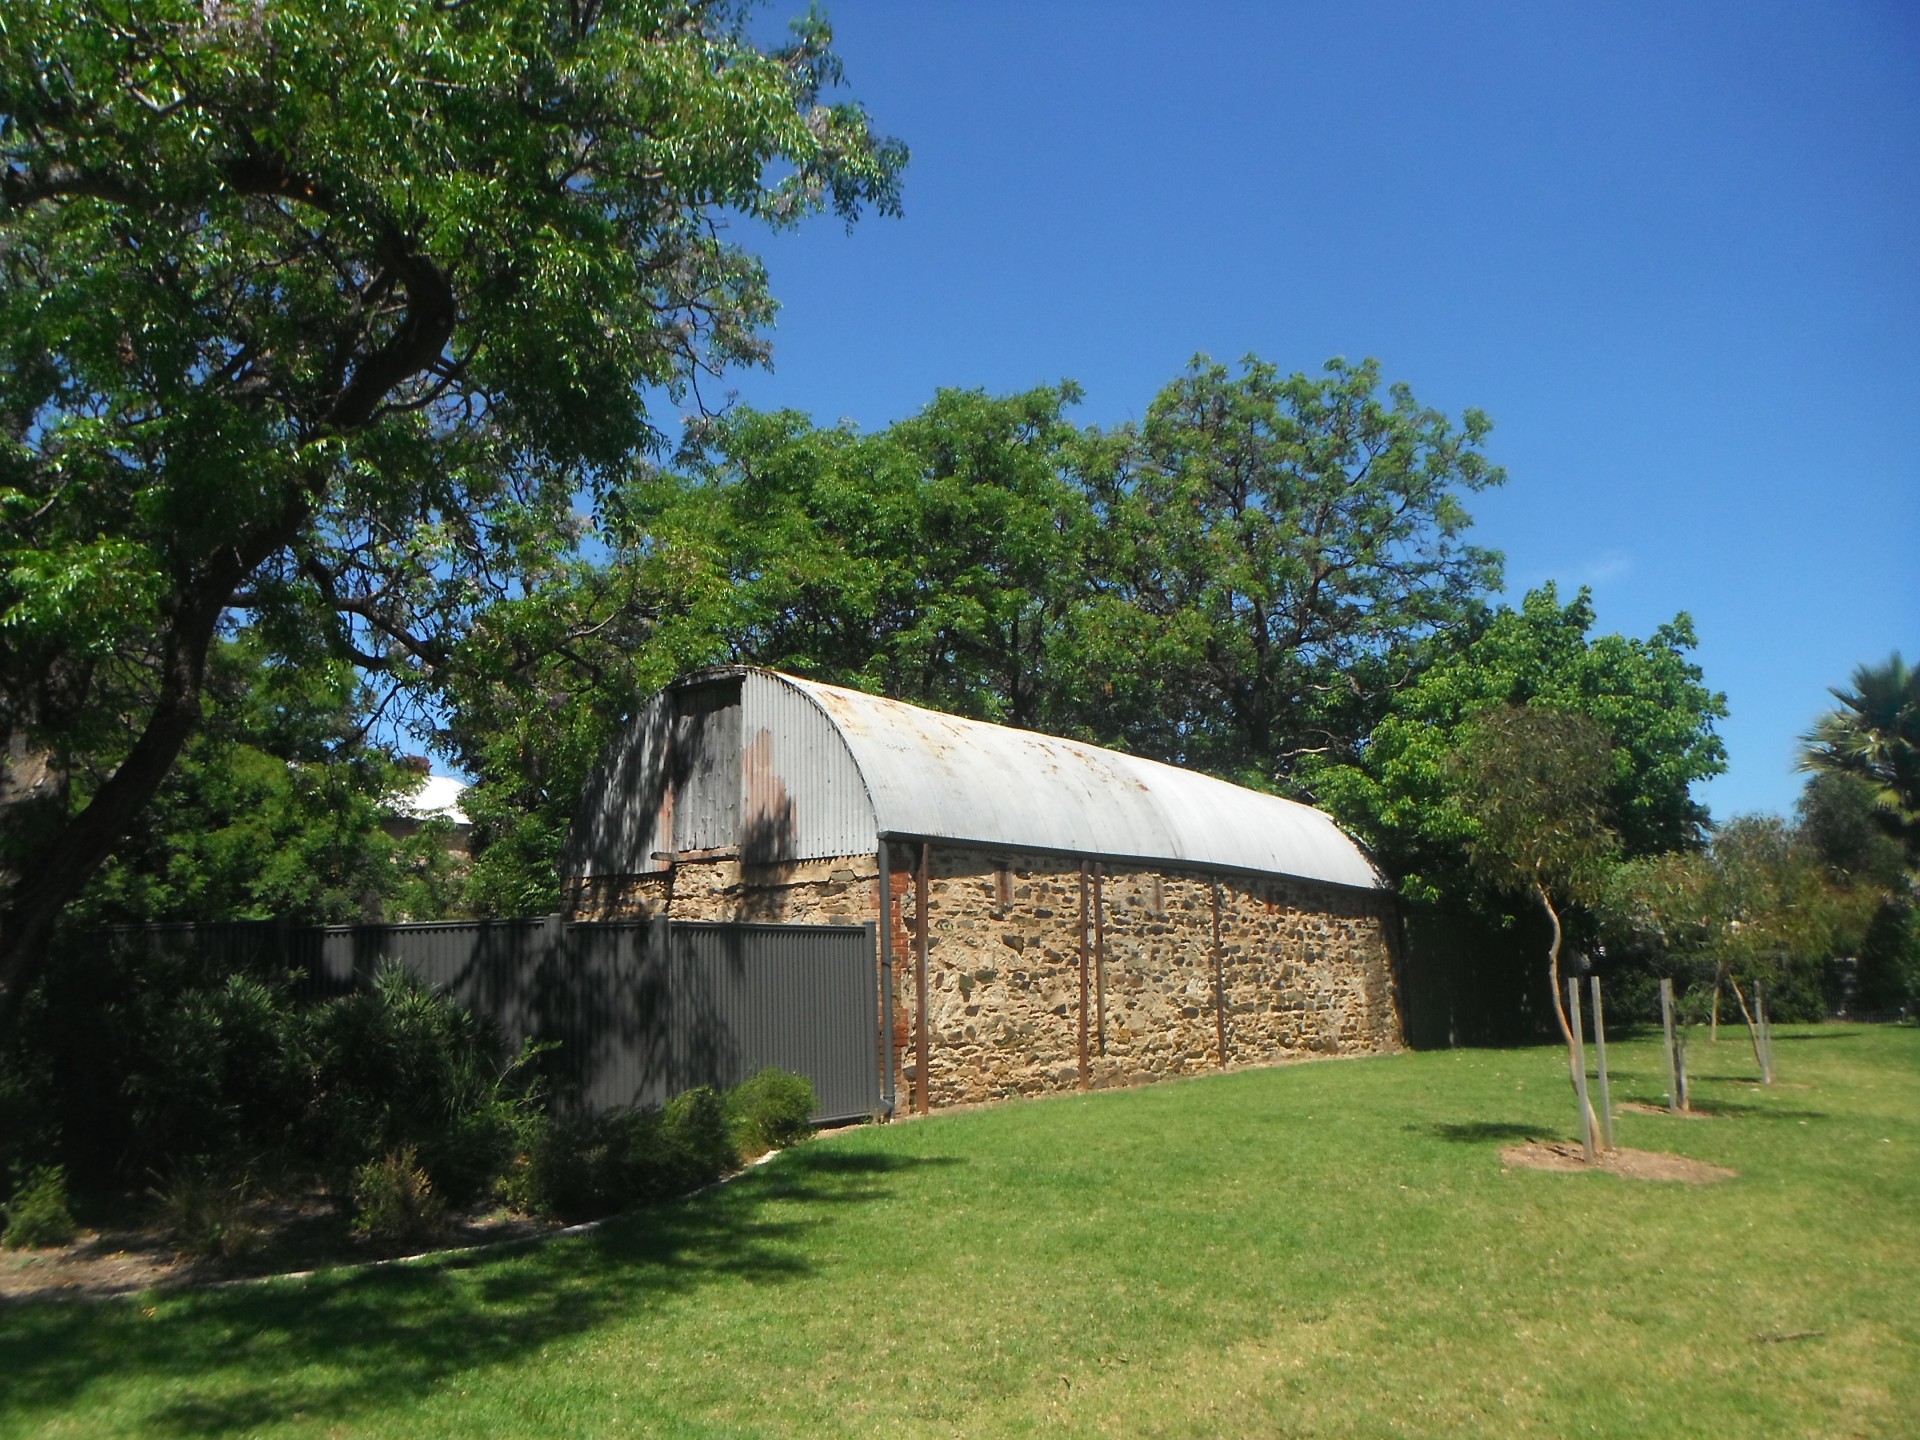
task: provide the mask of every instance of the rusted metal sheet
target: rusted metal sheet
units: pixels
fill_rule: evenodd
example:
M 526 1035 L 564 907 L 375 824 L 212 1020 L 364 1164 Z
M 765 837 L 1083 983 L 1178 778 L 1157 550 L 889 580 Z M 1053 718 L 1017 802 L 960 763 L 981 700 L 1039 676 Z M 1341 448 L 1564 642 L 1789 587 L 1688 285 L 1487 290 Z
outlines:
M 873 849 L 877 832 L 873 808 L 853 756 L 820 706 L 806 690 L 771 672 L 747 671 L 742 679 L 743 858 L 773 861 L 863 854 Z

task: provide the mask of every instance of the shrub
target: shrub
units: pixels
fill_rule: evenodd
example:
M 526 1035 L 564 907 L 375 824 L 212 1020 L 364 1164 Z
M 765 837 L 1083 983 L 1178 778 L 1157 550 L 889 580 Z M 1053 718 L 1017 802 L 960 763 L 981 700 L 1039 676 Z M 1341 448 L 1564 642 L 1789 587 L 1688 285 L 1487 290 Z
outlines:
M 502 1069 L 497 1030 L 396 965 L 383 966 L 370 991 L 334 999 L 315 1013 L 313 1028 L 318 1091 L 311 1129 L 314 1154 L 336 1183 L 376 1160 L 410 1148 L 443 1202 L 459 1205 L 483 1195 L 523 1149 L 538 1108 L 525 1082 L 532 1046 Z
M 0 1206 L 7 1222 L 0 1243 L 11 1249 L 56 1247 L 70 1244 L 78 1232 L 68 1205 L 63 1168 L 56 1166 L 40 1166 L 28 1173 L 5 1206 Z
M 199 1259 L 232 1260 L 255 1251 L 265 1242 L 265 1231 L 253 1221 L 251 1186 L 245 1178 L 233 1179 L 202 1169 L 184 1169 L 153 1194 L 158 1203 L 158 1220 L 180 1253 Z
M 816 1093 L 807 1078 L 769 1066 L 728 1092 L 726 1104 L 736 1150 L 743 1158 L 790 1146 L 812 1133 L 810 1118 L 817 1104 Z
M 603 1216 L 645 1201 L 683 1194 L 720 1178 L 740 1162 L 725 1101 L 710 1087 L 699 1087 L 674 1097 L 665 1108 L 615 1109 L 592 1115 L 561 1115 L 543 1132 L 530 1158 L 524 1191 L 527 1208 L 570 1221 Z
M 372 1238 L 402 1242 L 431 1240 L 441 1229 L 446 1208 L 411 1145 L 361 1166 L 354 1175 L 353 1198 L 356 1214 L 353 1226 L 356 1233 Z
M 140 1054 L 128 1079 L 136 1150 L 126 1161 L 149 1170 L 233 1174 L 263 1165 L 271 1169 L 292 1162 L 299 1147 L 298 1132 L 312 1092 L 312 1062 L 305 1018 L 282 986 L 236 974 L 214 989 L 190 989 L 151 1011 L 138 1042 Z

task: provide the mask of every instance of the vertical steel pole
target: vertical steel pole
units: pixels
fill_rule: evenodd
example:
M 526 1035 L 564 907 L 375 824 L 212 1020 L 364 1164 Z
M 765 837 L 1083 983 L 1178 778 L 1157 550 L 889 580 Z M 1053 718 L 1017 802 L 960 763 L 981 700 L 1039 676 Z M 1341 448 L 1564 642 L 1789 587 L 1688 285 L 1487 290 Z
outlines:
M 1219 881 L 1212 884 L 1212 945 L 1214 970 L 1218 1063 L 1222 1069 L 1227 1063 L 1227 1043 L 1224 1004 L 1224 971 L 1221 938 L 1221 891 Z
M 1600 979 L 1595 975 L 1590 978 L 1591 995 L 1593 1010 L 1593 1030 L 1596 1052 L 1602 1135 L 1604 1148 L 1610 1151 L 1614 1149 L 1613 1126 Z
M 1095 1020 L 1098 1053 L 1104 1056 L 1106 1052 L 1104 1017 L 1104 901 L 1103 890 L 1104 868 L 1096 862 L 1093 869 Z
M 1566 984 L 1570 1025 L 1573 1039 L 1573 1046 L 1569 1058 L 1580 1109 L 1582 1148 L 1585 1159 L 1590 1165 L 1595 1159 L 1595 1139 L 1593 1131 L 1593 1117 L 1588 1093 L 1578 981 L 1576 977 L 1568 977 Z
M 929 1047 L 927 1022 L 928 1000 L 928 951 L 930 932 L 929 897 L 930 843 L 922 841 L 916 877 L 916 914 L 915 937 L 916 963 L 916 1100 L 918 1112 L 923 1115 L 929 1113 L 930 1105 Z
M 1089 964 L 1088 941 L 1089 917 L 1089 887 L 1088 862 L 1082 859 L 1079 869 L 1078 981 L 1079 985 L 1078 1024 L 1078 1076 L 1080 1088 L 1088 1089 L 1090 1081 L 1089 1044 Z
M 1669 1110 L 1678 1114 L 1681 1108 L 1680 1095 L 1677 1083 L 1677 1070 L 1674 1031 L 1674 998 L 1671 978 L 1663 978 L 1660 982 L 1660 996 L 1663 1030 L 1663 1062 Z
M 882 1100 L 885 1116 L 892 1118 L 896 1103 L 894 1056 L 893 1051 L 894 1005 L 892 941 L 895 912 L 892 889 L 889 843 L 883 839 L 878 848 L 879 933 L 880 997 L 880 1041 L 882 1057 Z
M 1771 1032 L 1767 1021 L 1761 982 L 1756 978 L 1754 986 L 1756 1033 L 1760 1041 L 1760 1053 L 1763 1083 L 1770 1085 L 1773 1081 L 1773 1058 L 1771 1048 Z

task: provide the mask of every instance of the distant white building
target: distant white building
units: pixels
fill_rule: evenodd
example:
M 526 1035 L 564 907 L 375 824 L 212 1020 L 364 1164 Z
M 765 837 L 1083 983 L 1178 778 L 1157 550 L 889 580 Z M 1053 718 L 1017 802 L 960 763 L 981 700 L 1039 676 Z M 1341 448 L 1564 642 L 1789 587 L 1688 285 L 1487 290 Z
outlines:
M 432 774 L 426 757 L 406 757 L 403 763 L 419 776 L 412 788 L 396 790 L 388 795 L 385 802 L 391 816 L 382 827 L 395 838 L 405 838 L 416 833 L 429 822 L 444 821 L 451 825 L 448 849 L 464 854 L 468 849 L 472 821 L 459 803 L 470 785 L 456 777 Z

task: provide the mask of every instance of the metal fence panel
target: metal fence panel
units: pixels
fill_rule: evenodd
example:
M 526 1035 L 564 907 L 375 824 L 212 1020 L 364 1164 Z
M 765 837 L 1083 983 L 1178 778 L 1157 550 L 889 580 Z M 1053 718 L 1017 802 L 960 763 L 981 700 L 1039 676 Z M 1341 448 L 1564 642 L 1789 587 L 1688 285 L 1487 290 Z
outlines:
M 291 928 L 272 921 L 128 929 L 115 932 L 115 943 L 191 949 L 225 969 L 296 971 L 298 992 L 315 999 L 366 987 L 384 961 L 396 962 L 475 1012 L 493 1019 L 514 1051 L 527 1039 L 558 1043 L 540 1063 L 562 1099 L 595 1110 L 621 1105 L 656 1105 L 697 1084 L 726 1088 L 771 1065 L 809 1077 L 818 1095 L 817 1121 L 849 1120 L 875 1114 L 882 1106 L 874 1034 L 878 1004 L 873 927 L 617 922 L 565 925 L 550 919 Z

